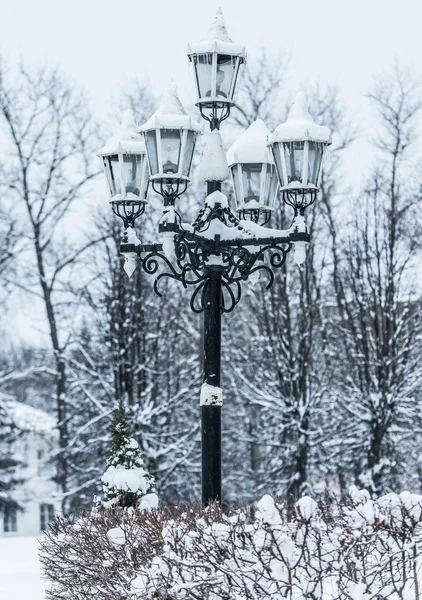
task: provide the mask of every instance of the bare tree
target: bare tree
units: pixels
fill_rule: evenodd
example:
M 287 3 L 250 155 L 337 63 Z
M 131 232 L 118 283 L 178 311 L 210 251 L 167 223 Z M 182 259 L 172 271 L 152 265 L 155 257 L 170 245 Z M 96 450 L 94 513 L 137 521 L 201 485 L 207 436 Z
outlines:
M 279 107 L 281 92 L 285 90 L 290 68 L 290 55 L 280 52 L 273 54 L 262 48 L 258 57 L 255 61 L 248 61 L 240 76 L 237 93 L 238 100 L 236 104 L 236 108 L 233 112 L 232 121 L 244 129 L 257 119 L 262 119 L 270 128 L 276 125 L 282 116 Z
M 349 146 L 354 137 L 336 87 L 315 85 L 311 88 L 309 95 L 313 100 L 311 111 L 317 122 L 327 124 L 337 135 L 325 166 L 322 188 L 318 198 L 318 209 L 307 211 L 308 226 L 312 239 L 305 264 L 299 269 L 289 257 L 270 290 L 265 290 L 260 284 L 248 289 L 234 326 L 230 328 L 230 343 L 226 350 L 233 353 L 230 362 L 230 393 L 235 399 L 232 422 L 236 424 L 236 433 L 230 433 L 236 444 L 230 446 L 234 455 L 233 463 L 240 471 L 232 469 L 233 480 L 241 478 L 243 498 L 253 498 L 259 490 L 286 493 L 293 498 L 297 497 L 325 475 L 323 447 L 332 434 L 331 422 L 324 414 L 324 401 L 331 373 L 323 306 L 331 300 L 329 281 L 331 266 L 326 220 L 322 209 L 328 196 L 333 202 L 340 190 L 339 177 L 343 150 Z M 285 228 L 291 226 L 292 214 L 283 207 L 279 197 L 271 222 L 272 227 Z M 265 78 L 264 67 L 273 75 L 277 71 L 277 65 L 268 64 L 265 59 L 260 64 L 260 78 Z M 262 114 L 253 110 L 249 116 L 247 125 Z M 246 469 L 247 477 L 242 479 L 241 471 Z M 284 84 L 281 78 L 277 81 L 279 88 Z M 240 417 L 244 419 L 242 427 L 238 426 Z
M 67 84 L 58 71 L 44 68 L 31 72 L 21 65 L 16 75 L 3 69 L 0 75 L 0 112 L 2 119 L 2 130 L 8 142 L 9 153 L 4 163 L 0 182 L 8 203 L 19 206 L 23 234 L 30 244 L 31 255 L 26 255 L 26 263 L 19 277 L 14 278 L 13 284 L 42 303 L 46 314 L 56 373 L 56 403 L 60 450 L 57 463 L 58 480 L 62 493 L 67 491 L 68 467 L 66 456 L 68 433 L 67 377 L 64 356 L 68 334 L 63 320 L 65 281 L 81 254 L 96 240 L 77 246 L 65 240 L 65 223 L 73 206 L 86 191 L 89 183 L 97 174 L 91 161 L 97 141 L 95 129 L 85 101 L 78 90 Z
M 379 151 L 372 175 L 362 195 L 354 201 L 347 236 L 339 234 L 340 220 L 335 224 L 327 204 L 333 247 L 333 274 L 338 316 L 335 320 L 341 359 L 337 362 L 338 374 L 339 404 L 342 408 L 343 424 L 349 423 L 349 447 L 342 450 L 354 457 L 351 465 L 355 477 L 373 492 L 398 483 L 403 474 L 395 461 L 405 461 L 403 442 L 407 433 L 418 428 L 417 407 L 415 394 L 422 381 L 418 358 L 420 350 L 420 304 L 417 300 L 415 281 L 415 254 L 418 246 L 416 212 L 421 184 L 409 152 L 415 141 L 416 124 L 422 106 L 420 85 L 397 66 L 389 77 L 378 81 L 369 97 L 377 113 L 379 132 L 373 143 Z

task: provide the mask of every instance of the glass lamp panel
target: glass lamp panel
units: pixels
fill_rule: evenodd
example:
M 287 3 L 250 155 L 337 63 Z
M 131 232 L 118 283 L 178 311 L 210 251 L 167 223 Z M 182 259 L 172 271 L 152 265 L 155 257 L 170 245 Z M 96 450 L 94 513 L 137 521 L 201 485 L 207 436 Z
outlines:
M 213 56 L 212 52 L 207 54 L 195 55 L 194 60 L 197 82 L 199 93 L 200 98 L 210 97 L 214 95 L 211 89 L 212 81 L 212 70 Z
M 112 197 L 116 195 L 121 193 L 121 183 L 119 158 L 117 154 L 104 157 L 103 159 L 106 171 L 110 192 Z
M 133 194 L 141 198 L 142 173 L 143 159 L 142 155 L 123 154 L 123 178 L 126 194 Z
M 146 151 L 148 159 L 151 175 L 154 175 L 158 173 L 158 157 L 156 137 L 156 130 L 146 131 L 145 138 Z
M 284 187 L 286 184 L 283 167 L 283 152 L 284 154 L 283 144 L 277 141 L 272 147 L 273 155 L 275 163 L 277 173 L 280 183 L 281 187 Z
M 260 202 L 260 188 L 262 168 L 262 163 L 246 163 L 242 165 L 243 185 L 243 193 L 244 195 L 243 202 L 247 203 L 254 200 L 258 203 Z
M 183 175 L 188 176 L 190 171 L 193 156 L 195 145 L 195 132 L 191 131 L 187 131 L 187 137 L 184 155 L 183 160 Z
M 241 206 L 243 203 L 242 191 L 241 191 L 239 171 L 239 166 L 240 165 L 236 164 L 231 167 L 231 172 L 234 190 L 237 207 Z
M 235 61 L 235 65 L 234 72 L 232 80 L 232 87 L 230 93 L 230 100 L 233 100 L 235 90 L 237 82 L 241 60 L 238 56 L 234 59 Z
M 263 204 L 267 207 L 273 207 L 274 205 L 278 182 L 277 177 L 275 166 L 271 164 L 267 164 L 265 174 L 265 186 L 264 191 Z
M 182 137 L 181 138 L 182 131 L 173 129 L 161 129 L 161 138 L 162 170 L 164 174 L 176 174 L 179 170 L 179 165 L 181 145 Z
M 286 161 L 288 184 L 295 182 L 302 183 L 304 153 L 305 141 L 294 141 L 292 142 L 284 142 L 283 141 Z
M 232 80 L 235 74 L 236 61 L 236 57 L 218 54 L 217 57 L 216 86 L 216 97 L 221 97 L 226 99 L 230 99 L 229 97 L 231 89 Z
M 319 174 L 322 162 L 323 150 L 323 145 L 321 142 L 317 142 L 309 141 L 308 162 L 308 183 L 317 186 L 318 182 Z
M 149 184 L 149 175 L 146 157 L 144 154 L 143 159 L 141 165 L 140 165 L 142 177 L 141 182 L 141 198 L 146 199 L 147 197 L 147 192 Z

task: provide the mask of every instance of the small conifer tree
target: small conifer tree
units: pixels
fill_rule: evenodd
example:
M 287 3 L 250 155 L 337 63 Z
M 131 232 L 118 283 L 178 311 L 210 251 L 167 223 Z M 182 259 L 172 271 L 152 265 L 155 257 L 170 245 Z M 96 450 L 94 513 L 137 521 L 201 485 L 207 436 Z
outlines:
M 3 405 L 0 398 L 0 495 L 0 514 L 11 510 L 23 510 L 14 497 L 16 487 L 23 483 L 23 479 L 17 476 L 17 469 L 25 465 L 15 457 L 13 450 L 13 444 L 18 438 L 20 434 L 18 428 L 10 416 L 7 409 L 7 405 Z
M 96 502 L 97 508 L 119 508 L 137 507 L 146 508 L 150 506 L 154 508 L 158 502 L 158 497 L 152 491 L 154 480 L 143 468 L 143 461 L 138 443 L 132 435 L 124 410 L 119 410 L 114 413 L 111 428 L 112 438 L 107 463 L 107 468 L 102 477 L 103 489 L 104 494 L 102 499 Z

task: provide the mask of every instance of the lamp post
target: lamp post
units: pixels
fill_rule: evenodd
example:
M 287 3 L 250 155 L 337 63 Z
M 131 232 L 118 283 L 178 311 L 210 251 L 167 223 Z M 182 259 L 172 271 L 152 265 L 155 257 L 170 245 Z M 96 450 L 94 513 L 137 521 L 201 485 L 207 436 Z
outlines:
M 108 182 L 113 210 L 123 220 L 125 228 L 120 250 L 125 258 L 125 269 L 130 277 L 138 261 L 146 273 L 155 276 L 154 290 L 160 296 L 159 284 L 163 278 L 171 278 L 192 289 L 190 304 L 192 312 L 204 314 L 203 383 L 201 390 L 202 502 L 206 505 L 213 501 L 221 501 L 221 416 L 223 397 L 220 379 L 221 363 L 221 316 L 234 310 L 241 297 L 242 283 L 262 272 L 267 275 L 267 289 L 273 284 L 275 269 L 282 267 L 290 250 L 294 249 L 295 260 L 300 264 L 306 259 L 306 245 L 311 240 L 305 222 L 305 209 L 316 200 L 324 150 L 331 141 L 329 129 L 314 123 L 302 94 L 298 96 L 286 121 L 271 135 L 262 121 L 254 122 L 229 150 L 227 163 L 219 130 L 234 104 L 234 95 L 239 69 L 245 58 L 245 48 L 232 42 L 226 30 L 222 14 L 218 11 L 211 29 L 201 42 L 189 45 L 188 56 L 194 68 L 198 99 L 197 105 L 203 118 L 209 122 L 210 130 L 203 153 L 200 174 L 207 182 L 207 197 L 193 224 L 184 223 L 177 209 L 177 200 L 187 189 L 194 150 L 199 128 L 187 114 L 178 98 L 176 86 L 172 84 L 154 115 L 137 131 L 130 114 L 126 113 L 121 130 L 100 152 Z M 138 238 L 134 230 L 135 221 L 145 210 L 147 186 L 133 183 L 135 166 L 143 169 L 147 162 L 151 186 L 163 199 L 163 214 L 159 224 L 163 244 L 143 244 Z M 293 223 L 286 231 L 263 227 L 270 220 L 279 184 L 283 201 L 293 208 Z M 221 192 L 221 184 L 229 175 L 229 163 L 239 218 L 230 210 L 226 196 Z M 136 170 L 138 181 L 145 182 Z M 145 142 L 143 147 L 140 132 Z

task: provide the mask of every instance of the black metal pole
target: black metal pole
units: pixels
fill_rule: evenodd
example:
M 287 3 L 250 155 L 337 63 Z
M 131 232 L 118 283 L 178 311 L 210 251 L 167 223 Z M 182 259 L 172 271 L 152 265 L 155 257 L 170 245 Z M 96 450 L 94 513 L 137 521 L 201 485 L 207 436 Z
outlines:
M 204 352 L 203 367 L 204 373 L 203 382 L 214 387 L 220 387 L 221 355 L 221 309 L 222 297 L 221 274 L 217 268 L 210 267 L 209 273 L 206 285 L 205 296 L 204 323 Z M 221 405 L 204 405 L 201 398 L 201 437 L 202 459 L 202 500 L 204 507 L 213 501 L 221 501 Z M 221 189 L 221 183 L 208 183 L 208 194 Z

